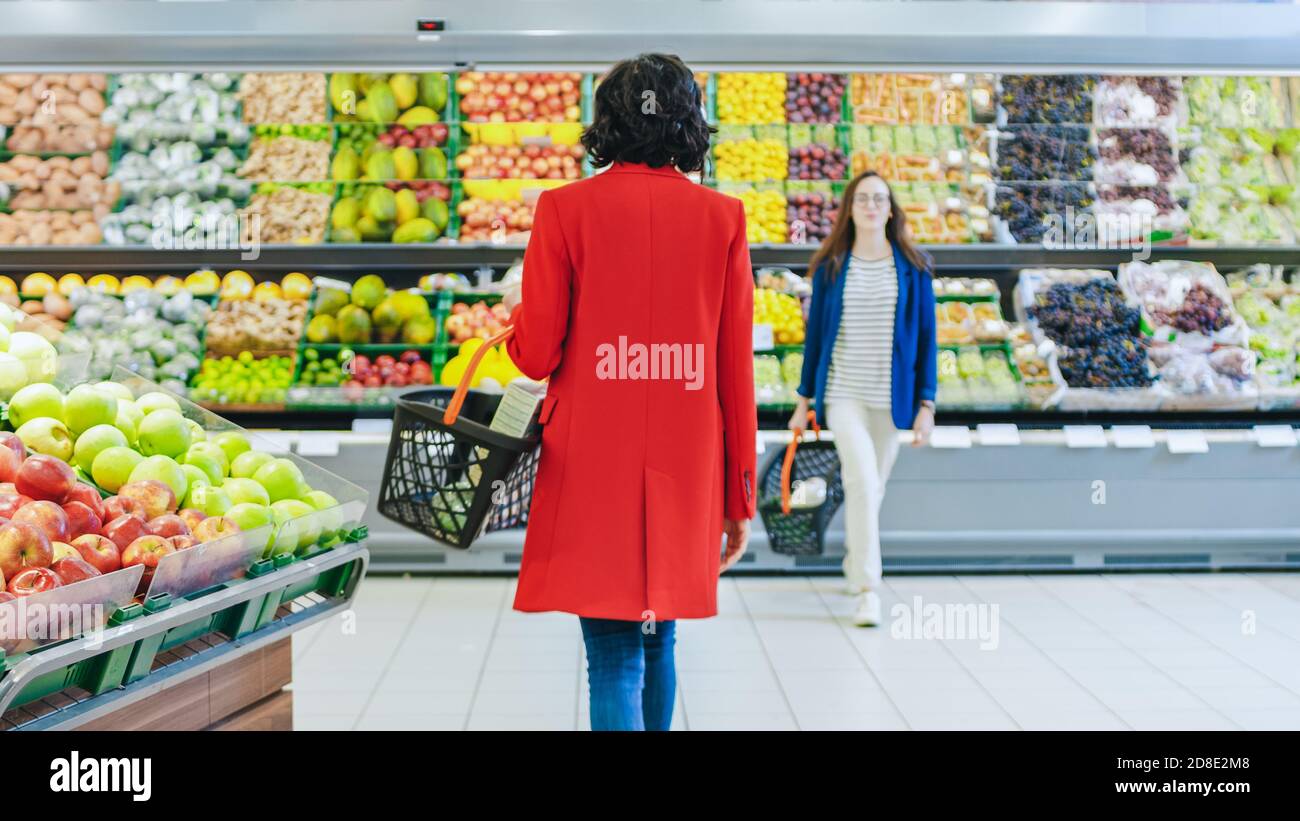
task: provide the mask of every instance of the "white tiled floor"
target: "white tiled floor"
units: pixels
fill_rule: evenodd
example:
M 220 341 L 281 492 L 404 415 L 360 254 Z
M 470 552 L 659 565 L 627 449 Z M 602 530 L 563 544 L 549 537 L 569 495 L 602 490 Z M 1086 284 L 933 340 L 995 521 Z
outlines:
M 1147 574 L 1142 575 L 890 577 L 884 592 L 886 625 L 869 631 L 851 626 L 852 600 L 839 592 L 840 582 L 830 577 L 725 579 L 720 586 L 719 618 L 678 623 L 679 696 L 673 729 L 918 729 L 1300 729 L 1300 574 Z M 300 729 L 585 729 L 589 726 L 583 650 L 575 617 L 562 614 L 523 614 L 512 611 L 513 579 L 371 577 L 364 582 L 353 613 L 294 635 L 295 726 Z M 966 605 L 997 628 L 994 648 L 951 624 L 940 637 L 909 639 L 894 633 L 913 623 L 915 596 L 924 607 Z

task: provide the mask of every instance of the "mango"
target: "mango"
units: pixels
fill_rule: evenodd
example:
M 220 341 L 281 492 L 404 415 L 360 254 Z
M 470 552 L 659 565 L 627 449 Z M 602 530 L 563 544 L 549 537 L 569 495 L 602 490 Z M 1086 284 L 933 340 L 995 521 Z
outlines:
M 370 154 L 366 162 L 366 178 L 373 181 L 384 181 L 396 179 L 396 166 L 392 151 L 386 150 L 376 150 Z
M 363 94 L 367 93 L 372 86 L 378 84 L 382 84 L 386 82 L 387 76 L 383 73 L 363 73 L 356 75 L 356 82 L 358 90 Z
M 350 228 L 355 225 L 361 213 L 360 204 L 354 197 L 343 197 L 336 202 L 331 213 L 331 225 L 336 229 Z
M 420 204 L 414 191 L 407 189 L 403 189 L 395 193 L 396 214 L 395 219 L 399 227 L 420 215 Z
M 411 318 L 402 325 L 401 339 L 404 344 L 423 345 L 431 344 L 436 334 L 436 325 L 431 317 L 424 316 Z
M 362 99 L 355 104 L 355 118 L 364 121 L 371 121 L 371 107 L 369 101 Z
M 416 318 L 430 316 L 430 308 L 427 300 L 418 293 L 410 290 L 401 290 L 396 292 L 389 297 L 396 308 L 403 322 Z
M 392 152 L 392 160 L 396 178 L 404 181 L 416 179 L 420 169 L 420 161 L 413 149 L 405 146 L 398 146 Z
M 337 338 L 337 329 L 335 317 L 326 315 L 317 315 L 309 322 L 306 331 L 306 336 L 309 342 L 318 344 L 335 342 Z
M 399 113 L 397 103 L 393 92 L 387 83 L 377 83 L 370 86 L 367 92 L 365 101 L 369 106 L 369 120 L 376 123 L 387 124 L 395 122 Z
M 388 289 L 382 277 L 374 274 L 368 274 L 359 278 L 353 285 L 351 296 L 351 303 L 368 311 L 373 310 L 386 298 Z
M 321 287 L 317 293 L 314 313 L 318 316 L 323 315 L 336 315 L 340 309 L 349 303 L 349 294 L 341 289 L 328 287 Z
M 350 116 L 355 114 L 358 101 L 358 94 L 355 75 L 350 73 L 335 73 L 329 76 L 329 97 L 331 104 L 336 112 Z
M 360 167 L 356 153 L 351 146 L 344 144 L 338 151 L 331 165 L 331 180 L 355 181 L 359 175 Z
M 392 242 L 398 244 L 432 242 L 439 237 L 440 232 L 432 222 L 424 218 L 420 217 L 411 220 L 399 226 L 393 235 Z
M 423 125 L 433 124 L 439 121 L 438 114 L 431 108 L 424 106 L 415 106 L 404 112 L 397 120 L 398 124 L 410 129 Z
M 444 73 L 438 72 L 422 73 L 419 79 L 419 100 L 421 104 L 437 112 L 441 112 L 446 107 L 448 92 L 448 76 Z
M 394 192 L 380 185 L 371 189 L 365 198 L 364 210 L 367 215 L 380 222 L 391 221 L 396 218 L 396 200 Z
M 331 234 L 330 241 L 334 243 L 344 243 L 349 244 L 362 242 L 362 238 L 356 227 L 351 226 L 342 228 L 334 228 Z
M 449 210 L 445 201 L 431 195 L 421 206 L 421 216 L 432 223 L 439 235 L 446 229 L 449 217 Z
M 370 341 L 371 333 L 371 321 L 369 313 L 363 308 L 355 305 L 348 305 L 340 310 L 337 320 L 337 334 L 339 341 L 345 344 L 362 344 Z
M 398 109 L 403 110 L 410 108 L 417 102 L 419 91 L 417 81 L 412 75 L 404 73 L 395 73 L 388 78 L 388 85 L 391 90 Z
M 355 230 L 359 233 L 361 240 L 375 242 L 384 240 L 387 236 L 381 223 L 370 215 L 364 215 L 360 217 L 355 225 Z
M 447 162 L 445 153 L 440 148 L 432 147 L 421 148 L 419 154 L 419 179 L 434 180 L 443 180 L 447 178 Z

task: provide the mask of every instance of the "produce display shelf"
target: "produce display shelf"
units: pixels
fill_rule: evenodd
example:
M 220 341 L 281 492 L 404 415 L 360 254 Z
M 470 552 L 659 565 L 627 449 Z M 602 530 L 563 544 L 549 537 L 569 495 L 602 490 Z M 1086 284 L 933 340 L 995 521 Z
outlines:
M 101 643 L 79 638 L 6 660 L 6 673 L 0 680 L 0 727 L 7 729 L 33 729 L 70 728 L 160 690 L 167 681 L 195 676 L 236 654 L 267 645 L 295 630 L 348 608 L 370 559 L 361 529 L 359 539 L 294 561 L 258 564 L 242 581 L 161 605 L 155 601 L 123 608 L 104 630 Z

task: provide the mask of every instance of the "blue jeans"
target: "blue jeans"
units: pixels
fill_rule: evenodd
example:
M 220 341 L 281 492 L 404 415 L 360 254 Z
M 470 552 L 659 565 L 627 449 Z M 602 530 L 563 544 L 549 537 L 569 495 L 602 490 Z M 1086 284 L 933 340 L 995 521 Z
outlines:
M 675 699 L 676 679 L 674 659 L 675 621 L 643 622 L 580 617 L 588 663 L 591 723 L 592 731 L 613 730 L 620 731 L 669 730 Z

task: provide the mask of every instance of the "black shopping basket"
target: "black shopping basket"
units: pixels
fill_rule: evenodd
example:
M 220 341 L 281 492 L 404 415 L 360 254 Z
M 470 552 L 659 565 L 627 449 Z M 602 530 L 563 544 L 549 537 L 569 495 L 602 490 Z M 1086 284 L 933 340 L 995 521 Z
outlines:
M 489 348 L 506 340 L 514 330 L 509 327 L 475 351 L 456 389 L 439 388 L 407 394 L 397 400 L 393 427 L 378 502 L 378 511 L 388 518 L 453 547 L 466 548 L 487 528 L 491 517 L 499 527 L 515 526 L 526 519 L 540 437 L 513 437 L 491 430 L 489 425 L 501 396 L 471 391 L 468 386 L 479 363 Z
M 809 417 L 815 436 L 814 442 L 801 442 L 803 431 L 796 431 L 782 460 L 770 462 L 761 478 L 759 512 L 773 552 L 785 555 L 819 555 L 823 553 L 825 532 L 832 518 L 843 500 L 843 488 L 840 464 L 834 443 L 820 440 L 820 430 L 813 412 Z M 819 483 L 824 483 L 824 495 L 820 492 Z

